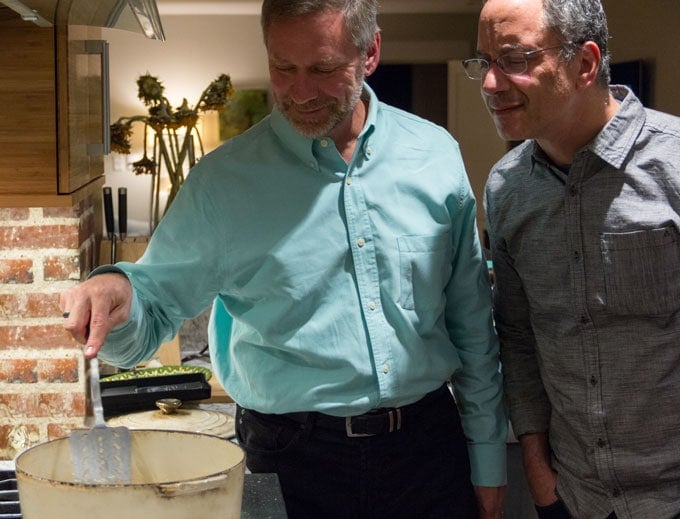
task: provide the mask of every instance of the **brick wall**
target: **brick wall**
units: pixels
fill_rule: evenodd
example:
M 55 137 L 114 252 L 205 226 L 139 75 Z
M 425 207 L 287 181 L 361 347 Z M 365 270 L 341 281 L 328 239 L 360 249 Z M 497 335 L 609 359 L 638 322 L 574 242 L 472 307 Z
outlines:
M 65 435 L 73 428 L 82 426 L 85 413 L 84 366 L 81 347 L 63 329 L 59 301 L 60 292 L 82 280 L 95 265 L 95 221 L 93 200 L 86 198 L 74 207 L 34 208 L 0 208 L 0 459 L 11 459 L 27 446 Z

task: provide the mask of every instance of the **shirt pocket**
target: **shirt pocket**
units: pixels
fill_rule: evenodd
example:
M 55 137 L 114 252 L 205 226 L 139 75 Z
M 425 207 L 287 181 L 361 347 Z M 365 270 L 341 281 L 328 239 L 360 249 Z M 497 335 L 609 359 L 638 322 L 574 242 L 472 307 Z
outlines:
M 605 233 L 601 235 L 601 251 L 603 259 L 607 306 L 613 313 L 621 315 L 658 315 L 671 313 L 677 309 L 680 302 L 680 244 L 678 229 L 673 225 L 661 228 L 625 233 Z
M 401 236 L 397 238 L 400 267 L 400 294 L 399 303 L 402 308 L 409 310 L 432 308 L 436 307 L 442 300 L 444 287 L 450 271 L 451 243 L 449 233 L 433 235 L 417 235 Z

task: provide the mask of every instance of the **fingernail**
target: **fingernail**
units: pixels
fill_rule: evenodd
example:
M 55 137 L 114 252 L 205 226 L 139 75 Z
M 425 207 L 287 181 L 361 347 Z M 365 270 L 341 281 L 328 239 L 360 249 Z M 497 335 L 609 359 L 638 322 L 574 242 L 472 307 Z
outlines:
M 89 356 L 94 354 L 94 347 L 90 346 L 86 346 L 86 347 L 84 352 L 86 356 Z

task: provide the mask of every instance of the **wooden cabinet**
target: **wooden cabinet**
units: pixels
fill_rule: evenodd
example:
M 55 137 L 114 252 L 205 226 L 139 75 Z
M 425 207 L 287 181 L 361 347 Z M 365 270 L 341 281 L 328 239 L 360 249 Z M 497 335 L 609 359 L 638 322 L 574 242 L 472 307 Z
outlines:
M 58 198 L 71 195 L 104 174 L 103 156 L 105 151 L 104 140 L 108 132 L 106 88 L 107 59 L 105 42 L 101 41 L 101 29 L 87 26 L 63 26 L 41 27 L 6 14 L 0 20 L 0 92 L 0 207 L 47 205 L 51 198 L 56 206 L 69 202 Z
M 163 32 L 155 0 L 14 0 L 7 2 L 0 0 L 0 133 L 0 207 L 54 207 L 71 205 L 78 192 L 104 179 L 104 156 L 109 150 L 108 45 L 102 38 L 102 27 L 112 27 L 143 32 L 149 38 L 164 39 Z
M 59 194 L 71 194 L 104 174 L 103 156 L 109 152 L 108 43 L 102 39 L 102 30 L 92 26 L 58 26 L 56 35 L 57 59 L 57 152 L 58 156 L 57 169 L 57 189 Z

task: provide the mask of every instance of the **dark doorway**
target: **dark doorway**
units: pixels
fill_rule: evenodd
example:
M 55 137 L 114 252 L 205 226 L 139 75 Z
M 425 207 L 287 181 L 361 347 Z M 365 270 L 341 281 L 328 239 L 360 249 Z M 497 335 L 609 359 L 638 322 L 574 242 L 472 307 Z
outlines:
M 420 116 L 444 127 L 447 125 L 447 91 L 448 69 L 446 63 L 429 63 L 425 64 L 381 64 L 373 74 L 367 78 L 367 82 L 374 90 L 380 100 L 397 107 Z

